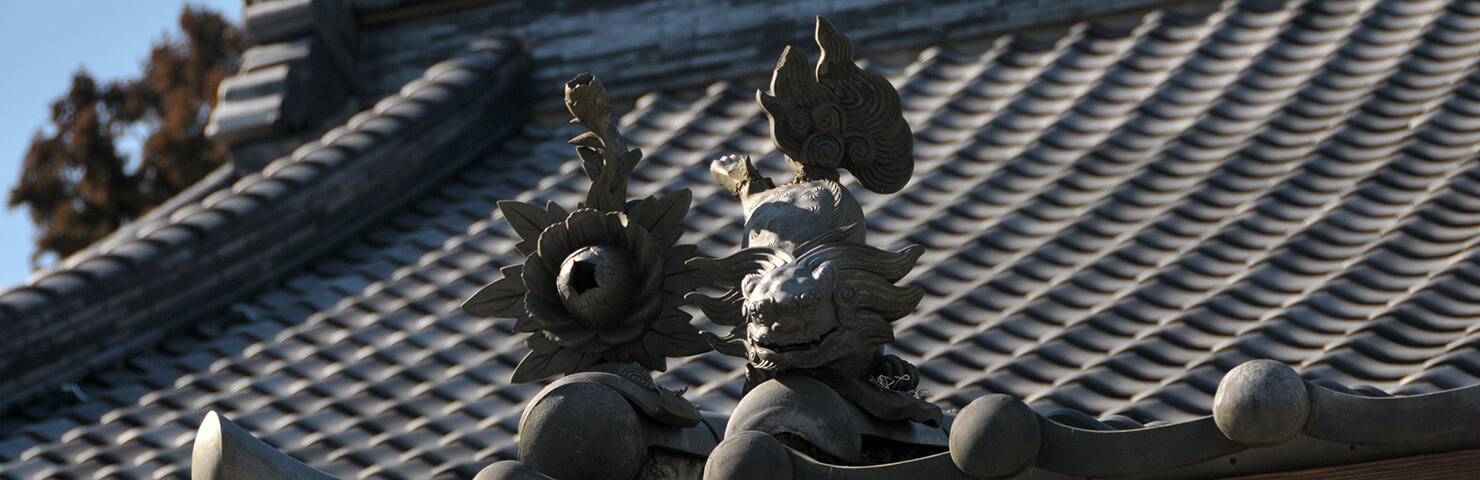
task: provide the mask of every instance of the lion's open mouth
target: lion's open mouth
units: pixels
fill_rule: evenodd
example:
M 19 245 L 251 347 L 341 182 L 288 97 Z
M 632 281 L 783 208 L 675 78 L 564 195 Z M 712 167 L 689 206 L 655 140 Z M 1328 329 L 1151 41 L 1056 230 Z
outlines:
M 813 349 L 821 345 L 824 340 L 839 330 L 835 327 L 810 340 L 804 338 L 788 339 L 757 339 L 755 343 L 759 346 L 777 353 L 783 353 Z

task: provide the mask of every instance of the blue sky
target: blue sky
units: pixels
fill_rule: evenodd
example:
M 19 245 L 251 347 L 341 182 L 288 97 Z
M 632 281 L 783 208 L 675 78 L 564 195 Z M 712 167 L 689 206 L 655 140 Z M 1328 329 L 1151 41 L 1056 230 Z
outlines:
M 137 74 L 153 42 L 163 37 L 166 31 L 176 31 L 179 11 L 187 3 L 205 6 L 221 12 L 234 22 L 239 23 L 242 0 L 200 0 L 188 2 L 172 0 L 107 1 L 85 0 L 48 0 L 44 1 L 7 1 L 0 5 L 0 59 L 5 74 L 0 78 L 0 153 L 0 200 L 6 198 L 16 182 L 22 158 L 32 136 L 49 119 L 49 103 L 66 91 L 72 75 L 79 67 L 85 68 L 100 81 Z M 6 210 L 0 201 L 0 292 L 24 282 L 31 270 L 30 261 L 34 231 L 25 210 Z

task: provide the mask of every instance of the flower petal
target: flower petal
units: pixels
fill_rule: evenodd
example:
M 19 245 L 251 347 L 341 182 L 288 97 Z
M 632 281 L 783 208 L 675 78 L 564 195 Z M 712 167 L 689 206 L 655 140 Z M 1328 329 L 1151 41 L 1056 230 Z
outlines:
M 516 321 L 513 327 L 514 332 L 535 332 L 539 330 L 539 326 L 535 320 L 531 316 L 526 313 L 522 313 L 516 317 Z
M 553 264 L 544 257 L 537 253 L 527 259 L 522 275 L 522 279 L 527 291 L 527 295 L 536 299 L 541 303 L 559 305 L 559 300 L 555 282 L 557 277 L 558 264 Z
M 663 304 L 662 299 L 662 295 L 655 295 L 648 296 L 640 299 L 644 302 L 628 312 L 630 322 L 635 325 L 642 326 L 648 325 L 654 322 L 657 318 Z
M 526 255 L 530 254 L 535 243 L 545 229 L 550 226 L 559 223 L 564 219 L 564 215 L 556 215 L 552 212 L 527 203 L 505 200 L 497 203 L 506 220 L 522 240 L 516 247 L 521 253 Z
M 575 326 L 556 330 L 550 329 L 541 331 L 546 337 L 562 346 L 584 351 L 588 351 L 592 341 L 597 339 L 598 330 L 581 326 Z
M 646 197 L 630 209 L 631 215 L 636 222 L 648 231 L 661 249 L 666 249 L 674 246 L 683 234 L 682 221 L 688 212 L 693 194 L 687 189 L 682 189 L 660 197 Z
M 522 278 L 523 265 L 514 265 L 503 268 L 503 277 L 481 289 L 460 306 L 462 310 L 481 317 L 508 318 L 521 316 L 524 312 L 524 296 L 527 291 Z
M 576 319 L 568 314 L 558 300 L 554 303 L 545 302 L 531 294 L 525 297 L 525 308 L 534 323 L 542 330 L 550 330 L 574 328 L 579 327 Z
M 596 332 L 598 337 L 602 343 L 609 345 L 618 345 L 627 343 L 635 340 L 643 334 L 645 329 L 643 325 L 635 325 L 635 326 L 613 329 L 600 330 Z
M 555 218 L 564 219 L 569 215 L 569 211 L 568 211 L 552 200 L 547 202 L 545 208 L 548 214 Z
M 680 310 L 674 309 L 653 325 L 648 331 L 643 340 L 644 348 L 650 351 L 666 356 L 684 356 L 700 354 L 709 351 L 711 347 L 700 334 L 699 330 L 689 323 L 689 315 Z
M 512 376 L 512 381 L 516 383 L 525 383 L 535 381 L 558 374 L 570 373 L 581 367 L 582 356 L 579 352 L 561 347 L 536 333 L 525 340 L 526 345 L 531 348 L 531 352 L 524 357 L 516 367 Z
M 652 237 L 644 230 L 634 223 L 628 225 L 625 233 L 629 242 L 629 250 L 639 268 L 639 286 L 637 296 L 642 299 L 657 296 L 663 286 L 664 276 L 664 261 Z
M 651 370 L 662 371 L 666 371 L 666 358 L 662 353 L 654 351 L 648 348 L 646 344 L 633 345 L 630 355 L 635 361 L 644 367 Z
M 574 245 L 570 236 L 570 225 L 573 219 L 582 215 L 583 210 L 578 210 L 567 217 L 563 223 L 558 223 L 544 230 L 539 236 L 536 251 L 531 257 L 536 256 L 546 259 L 546 262 L 553 262 L 557 265 L 568 255 L 578 247 Z

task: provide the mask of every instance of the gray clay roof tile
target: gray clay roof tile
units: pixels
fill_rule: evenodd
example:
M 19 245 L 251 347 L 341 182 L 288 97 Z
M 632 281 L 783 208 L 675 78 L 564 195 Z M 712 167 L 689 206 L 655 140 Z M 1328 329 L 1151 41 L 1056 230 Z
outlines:
M 1477 78 L 1471 74 L 1480 50 L 1480 14 L 1464 2 L 1249 2 L 1226 2 L 1209 16 L 1162 12 L 1118 29 L 1078 28 L 1001 42 L 925 49 L 911 65 L 874 65 L 899 86 L 916 136 L 917 178 L 898 195 L 857 194 L 869 216 L 870 238 L 896 248 L 912 241 L 930 248 L 910 278 L 928 292 L 917 313 L 897 323 L 898 353 L 919 364 L 932 400 L 954 409 L 987 392 L 1010 393 L 1061 423 L 1097 430 L 1134 428 L 1207 416 L 1219 378 L 1246 359 L 1269 358 L 1293 365 L 1309 378 L 1352 392 L 1411 394 L 1480 384 L 1480 352 L 1470 319 L 1480 310 L 1480 243 Z M 516 239 L 493 203 L 504 198 L 572 205 L 583 198 L 584 180 L 566 141 L 578 129 L 536 122 L 335 250 L 242 303 L 242 314 L 110 373 L 82 385 L 89 398 L 35 418 L 3 419 L 0 436 L 0 479 L 96 472 L 103 466 L 120 476 L 184 476 L 193 423 L 212 408 L 297 458 L 340 477 L 465 477 L 497 459 L 513 457 L 517 416 L 540 385 L 510 385 L 509 374 L 524 350 L 507 319 L 477 319 L 454 308 L 510 261 Z M 710 183 L 703 160 L 724 153 L 748 153 L 767 175 L 786 178 L 747 83 L 722 82 L 695 97 L 665 93 L 644 95 L 621 121 L 626 135 L 649 156 L 632 178 L 634 194 L 692 188 L 696 193 L 686 238 L 711 257 L 729 252 L 738 241 L 738 205 Z M 389 136 L 456 88 L 416 81 L 401 90 L 408 98 L 375 108 L 401 120 L 351 120 L 368 133 L 324 137 L 333 148 L 308 150 L 302 161 L 329 167 Z M 712 355 L 673 362 L 658 379 L 704 407 L 728 412 L 740 396 L 739 361 Z M 286 164 L 256 184 L 184 219 L 186 224 L 213 221 L 291 192 L 319 175 L 311 166 Z M 113 249 L 129 260 L 189 239 L 191 230 L 161 226 L 147 237 Z M 3 308 L 32 296 L 45 303 L 54 284 L 8 293 Z M 456 69 L 436 78 L 451 81 L 476 72 Z

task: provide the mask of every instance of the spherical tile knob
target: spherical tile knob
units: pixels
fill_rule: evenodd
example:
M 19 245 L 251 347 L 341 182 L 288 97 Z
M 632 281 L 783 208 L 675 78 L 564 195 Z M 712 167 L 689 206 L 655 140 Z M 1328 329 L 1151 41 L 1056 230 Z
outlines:
M 949 453 L 956 466 L 965 473 L 982 478 L 1004 478 L 1020 472 L 1033 462 L 1039 449 L 1041 438 L 1037 415 L 1024 403 L 1008 395 L 994 394 L 981 397 L 968 404 L 958 415 L 952 425 L 949 435 Z
M 527 465 L 513 460 L 504 460 L 490 465 L 479 471 L 473 480 L 547 480 L 550 478 L 540 474 Z
M 537 471 L 555 478 L 632 478 L 636 476 L 646 455 L 646 441 L 637 413 L 624 397 L 607 387 L 597 384 L 579 382 L 566 384 L 545 395 L 535 404 L 528 407 L 521 421 L 518 453 L 520 461 Z
M 710 455 L 705 465 L 703 479 L 708 480 L 791 480 L 794 475 L 789 450 L 776 439 L 768 434 L 748 430 L 729 437 L 717 445 Z
M 1254 360 L 1236 367 L 1221 380 L 1214 398 L 1213 415 L 1216 425 L 1228 438 L 1243 445 L 1258 446 L 1278 444 L 1290 439 L 1302 430 L 1310 412 L 1310 403 L 1304 381 L 1293 369 L 1282 363 L 1270 360 Z

